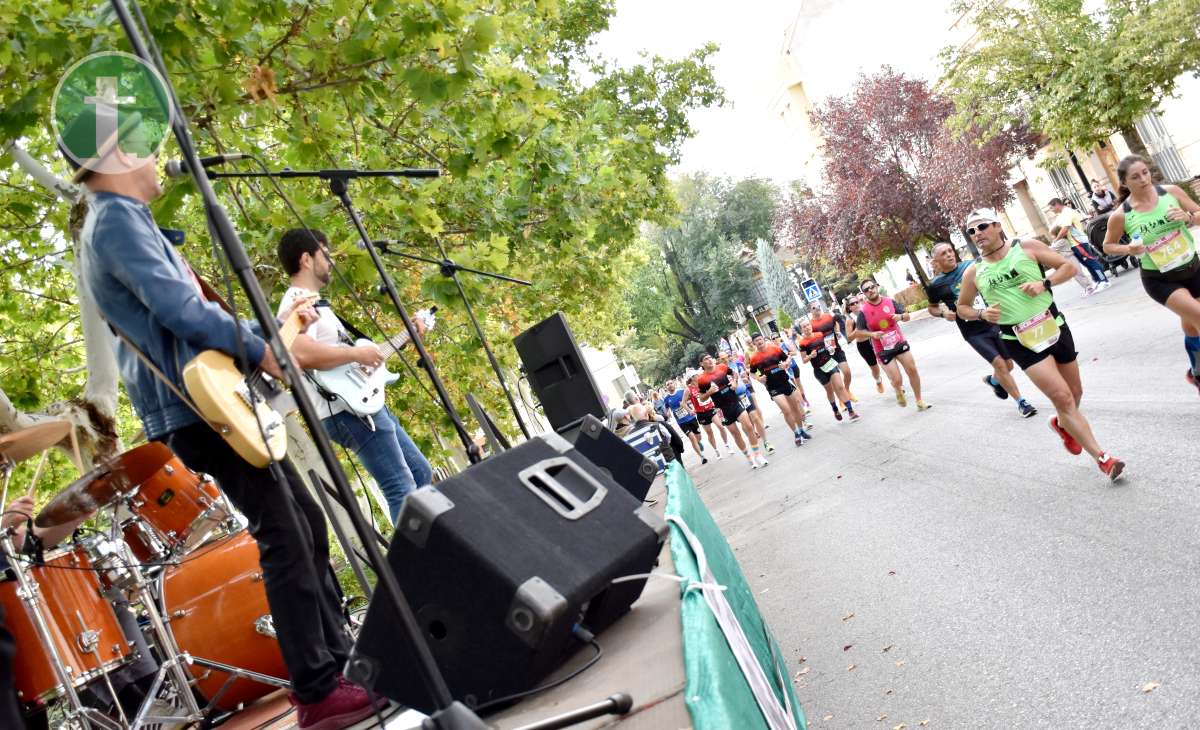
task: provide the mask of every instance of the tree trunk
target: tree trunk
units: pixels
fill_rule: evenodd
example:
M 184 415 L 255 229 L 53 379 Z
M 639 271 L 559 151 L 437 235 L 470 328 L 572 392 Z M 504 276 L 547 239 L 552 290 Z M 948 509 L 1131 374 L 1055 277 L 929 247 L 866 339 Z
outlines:
M 1132 154 L 1140 155 L 1153 165 L 1153 159 L 1133 124 L 1129 124 L 1119 130 Z
M 913 269 L 922 287 L 928 289 L 929 281 L 925 269 L 920 263 L 911 244 L 906 241 L 904 245 L 905 251 L 910 261 L 913 265 Z

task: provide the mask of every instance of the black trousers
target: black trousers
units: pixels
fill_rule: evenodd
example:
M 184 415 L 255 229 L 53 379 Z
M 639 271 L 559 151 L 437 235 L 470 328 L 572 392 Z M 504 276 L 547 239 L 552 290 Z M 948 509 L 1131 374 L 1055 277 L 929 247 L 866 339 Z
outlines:
M 336 687 L 336 676 L 347 660 L 351 644 L 340 610 L 329 564 L 329 545 L 324 514 L 289 461 L 278 465 L 286 479 L 281 486 L 268 469 L 255 468 L 241 459 L 215 431 L 204 424 L 194 424 L 171 433 L 164 441 L 191 470 L 211 474 L 237 509 L 248 519 L 248 530 L 258 543 L 266 593 L 282 653 L 298 700 L 305 704 L 319 701 Z
M 12 661 L 15 654 L 15 644 L 12 636 L 5 626 L 4 608 L 0 605 L 0 727 L 7 728 L 19 728 L 23 727 L 16 694 Z

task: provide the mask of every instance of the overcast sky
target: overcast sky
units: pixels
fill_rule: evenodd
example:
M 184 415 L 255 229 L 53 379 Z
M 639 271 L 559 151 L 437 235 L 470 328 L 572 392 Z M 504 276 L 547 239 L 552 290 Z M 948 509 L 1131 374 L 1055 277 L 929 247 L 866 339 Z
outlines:
M 955 37 L 949 29 L 955 19 L 948 13 L 949 0 L 753 0 L 739 4 L 709 0 L 620 0 L 609 30 L 597 39 L 596 50 L 623 65 L 637 62 L 640 51 L 667 57 L 680 57 L 710 40 L 721 47 L 712 60 L 718 82 L 723 86 L 730 101 L 725 108 L 692 113 L 698 135 L 685 145 L 679 171 L 705 171 L 733 177 L 764 176 L 783 182 L 798 177 L 795 168 L 799 155 L 788 148 L 788 135 L 781 122 L 769 113 L 773 97 L 782 90 L 779 63 L 786 30 L 798 15 L 804 14 L 792 47 L 800 47 L 806 87 L 814 103 L 827 96 L 845 94 L 860 72 L 870 72 L 887 63 L 910 75 L 933 79 L 938 75 L 937 53 Z

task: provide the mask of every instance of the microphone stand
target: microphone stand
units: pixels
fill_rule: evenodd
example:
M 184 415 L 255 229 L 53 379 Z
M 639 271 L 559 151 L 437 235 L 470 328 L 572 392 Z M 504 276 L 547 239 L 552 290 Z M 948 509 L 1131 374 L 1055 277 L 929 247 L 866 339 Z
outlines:
M 222 247 L 267 338 L 267 342 L 290 383 L 299 383 L 302 376 L 280 338 L 278 325 L 253 272 L 250 260 L 232 223 L 221 206 L 207 177 L 196 172 L 203 169 L 194 148 L 188 127 L 169 75 L 156 46 L 151 51 L 146 42 L 154 42 L 137 0 L 109 0 L 136 56 L 157 70 L 162 77 L 173 116 L 171 124 L 173 134 L 190 169 L 214 236 Z M 439 709 L 424 722 L 430 728 L 453 730 L 487 727 L 474 712 L 453 698 L 413 612 L 400 587 L 397 578 L 374 540 L 370 529 L 357 505 L 355 495 L 325 434 L 315 407 L 303 389 L 295 389 L 294 397 L 322 459 L 344 503 L 347 513 L 376 573 L 379 587 L 399 619 L 420 668 L 422 679 Z M 136 23 L 127 4 L 132 7 L 138 18 Z M 146 37 L 140 35 L 138 27 L 140 21 Z
M 520 428 L 526 439 L 531 438 L 531 434 L 520 413 L 502 370 L 478 321 L 465 291 L 457 275 L 460 271 L 526 286 L 532 286 L 531 282 L 502 274 L 484 271 L 460 265 L 449 259 L 445 248 L 440 239 L 435 239 L 442 259 L 438 260 L 408 253 L 391 248 L 394 245 L 403 245 L 402 241 L 382 240 L 373 243 L 383 253 L 439 266 L 440 274 L 453 280 L 462 300 L 471 323 L 480 341 Z
M 441 171 L 424 168 L 407 168 L 398 170 L 370 170 L 336 169 L 298 171 L 286 169 L 276 172 L 221 172 L 205 171 L 209 179 L 269 177 L 304 178 L 318 178 L 328 181 L 330 191 L 339 201 L 346 212 L 360 239 L 361 247 L 367 251 L 382 282 L 382 287 L 402 321 L 445 412 L 450 419 L 471 463 L 478 463 L 482 457 L 480 450 L 468 433 L 463 422 L 448 393 L 433 361 L 429 355 L 407 310 L 399 298 L 395 285 L 376 249 L 349 194 L 348 180 L 363 177 L 398 177 L 421 178 L 437 177 Z

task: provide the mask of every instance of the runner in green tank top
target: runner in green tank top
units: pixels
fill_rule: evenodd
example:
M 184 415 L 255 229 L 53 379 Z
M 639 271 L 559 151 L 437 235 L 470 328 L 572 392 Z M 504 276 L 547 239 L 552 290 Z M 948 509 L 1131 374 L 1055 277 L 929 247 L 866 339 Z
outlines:
M 1118 165 L 1118 175 L 1122 188 L 1122 204 L 1110 215 L 1103 249 L 1109 255 L 1136 255 L 1140 257 L 1142 284 L 1151 298 L 1168 308 L 1180 318 L 1188 361 L 1186 380 L 1200 391 L 1200 261 L 1193 236 L 1187 227 L 1200 223 L 1200 207 L 1179 186 L 1155 186 L 1148 164 L 1141 156 L 1129 155 Z M 1131 242 L 1127 244 L 1121 243 L 1126 234 Z
M 1065 449 L 1076 456 L 1085 450 L 1094 458 L 1101 471 L 1113 482 L 1124 472 L 1125 463 L 1101 450 L 1087 420 L 1079 409 L 1083 389 L 1071 331 L 1055 305 L 1051 288 L 1074 278 L 1077 265 L 1038 241 L 1006 241 L 996 212 L 982 208 L 969 215 L 964 225 L 983 257 L 963 273 L 956 315 L 967 320 L 983 319 L 999 326 L 1009 355 L 1053 404 L 1058 414 L 1049 420 L 1050 427 L 1062 440 Z M 988 307 L 979 310 L 974 304 L 977 293 Z M 1044 269 L 1055 269 L 1050 277 L 1045 276 Z

